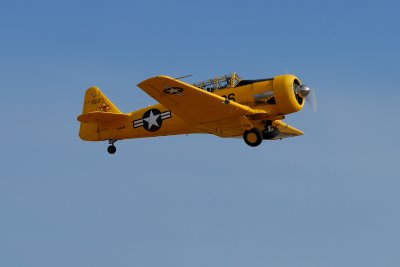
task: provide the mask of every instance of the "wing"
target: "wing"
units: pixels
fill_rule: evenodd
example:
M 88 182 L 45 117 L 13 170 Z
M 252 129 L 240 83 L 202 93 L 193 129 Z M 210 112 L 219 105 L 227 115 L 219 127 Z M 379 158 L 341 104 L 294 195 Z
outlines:
M 146 80 L 138 84 L 139 87 L 153 98 L 166 107 L 170 109 L 176 115 L 190 125 L 197 126 L 201 129 L 220 136 L 229 136 L 240 134 L 243 132 L 243 125 L 248 121 L 245 116 L 250 115 L 254 115 L 267 112 L 253 109 L 248 106 L 227 100 L 223 97 L 211 93 L 167 76 L 157 76 Z M 236 129 L 234 135 L 232 130 L 226 131 L 230 126 Z
M 126 119 L 130 117 L 129 114 L 121 113 L 103 112 L 97 111 L 93 111 L 95 112 L 89 112 L 89 113 L 78 116 L 77 120 L 84 123 L 95 124 L 105 124 L 122 120 Z
M 198 124 L 221 120 L 241 115 L 254 115 L 260 112 L 265 114 L 265 111 L 252 109 L 246 105 L 242 105 L 206 91 L 167 76 L 159 76 L 150 78 L 138 84 L 139 87 L 157 101 L 170 109 L 178 116 L 190 124 Z
M 289 137 L 293 137 L 301 135 L 305 134 L 304 133 L 298 129 L 283 122 L 279 120 L 277 120 L 273 122 L 273 126 L 279 129 L 279 135 L 272 139 L 280 139 Z

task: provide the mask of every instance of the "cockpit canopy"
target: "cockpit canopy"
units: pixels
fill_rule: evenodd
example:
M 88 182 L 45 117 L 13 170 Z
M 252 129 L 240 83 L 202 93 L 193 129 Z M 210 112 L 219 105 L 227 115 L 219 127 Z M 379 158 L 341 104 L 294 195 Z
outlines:
M 221 77 L 211 78 L 213 79 L 206 80 L 193 84 L 194 86 L 205 90 L 209 92 L 212 92 L 226 88 L 232 88 L 237 86 L 237 85 L 241 80 L 241 78 L 236 74 L 238 73 L 233 73 L 229 75 L 225 75 Z

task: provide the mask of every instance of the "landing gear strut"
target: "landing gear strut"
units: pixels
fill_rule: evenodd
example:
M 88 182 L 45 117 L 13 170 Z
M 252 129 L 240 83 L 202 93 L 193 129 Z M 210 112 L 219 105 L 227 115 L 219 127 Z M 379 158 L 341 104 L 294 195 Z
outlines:
M 114 144 L 117 140 L 110 139 L 109 142 L 110 146 L 108 146 L 107 150 L 109 154 L 114 154 L 116 152 L 116 148 Z
M 257 146 L 261 144 L 263 139 L 263 136 L 260 130 L 259 129 L 254 127 L 253 129 L 247 130 L 244 131 L 243 138 L 246 144 L 253 147 Z
M 266 122 L 265 123 L 265 129 L 262 133 L 263 137 L 263 139 L 268 140 L 268 139 L 272 139 L 279 135 L 280 132 L 279 131 L 277 127 L 272 126 L 272 121 L 268 121 Z

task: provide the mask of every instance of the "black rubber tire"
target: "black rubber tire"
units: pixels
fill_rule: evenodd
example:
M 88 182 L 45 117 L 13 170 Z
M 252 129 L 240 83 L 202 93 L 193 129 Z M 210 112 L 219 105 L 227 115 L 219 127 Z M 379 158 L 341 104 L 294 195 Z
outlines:
M 107 150 L 109 154 L 114 154 L 116 151 L 116 147 L 113 145 L 109 145 L 111 146 L 108 146 Z
M 268 139 L 272 139 L 279 135 L 280 131 L 279 133 L 279 129 L 275 128 L 271 131 L 264 131 L 263 134 L 263 139 L 268 140 Z
M 263 139 L 263 136 L 260 130 L 256 128 L 252 128 L 252 129 L 244 131 L 243 138 L 246 144 L 250 146 L 255 147 L 261 144 Z M 256 140 L 254 141 L 249 140 L 249 135 L 252 135 L 250 134 L 254 134 L 256 138 Z

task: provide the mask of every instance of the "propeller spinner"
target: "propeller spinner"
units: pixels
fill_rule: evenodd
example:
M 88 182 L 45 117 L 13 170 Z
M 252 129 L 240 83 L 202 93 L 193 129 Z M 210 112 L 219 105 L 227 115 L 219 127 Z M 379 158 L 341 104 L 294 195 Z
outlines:
M 316 112 L 317 108 L 316 102 L 316 98 L 315 89 L 312 89 L 305 85 L 302 85 L 294 84 L 294 88 L 295 94 L 299 95 L 300 97 L 305 98 L 306 102 L 312 106 L 314 112 Z

